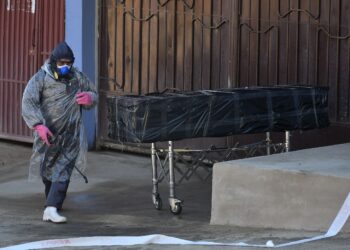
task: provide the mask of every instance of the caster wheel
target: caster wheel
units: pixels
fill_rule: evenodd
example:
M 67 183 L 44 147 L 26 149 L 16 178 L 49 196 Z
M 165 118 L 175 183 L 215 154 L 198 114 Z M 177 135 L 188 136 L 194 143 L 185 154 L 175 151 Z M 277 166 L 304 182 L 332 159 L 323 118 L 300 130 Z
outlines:
M 161 210 L 162 208 L 162 201 L 160 197 L 157 197 L 155 201 L 154 205 L 157 210 Z
M 171 213 L 174 213 L 172 214 L 177 215 L 181 213 L 182 209 L 182 207 L 180 203 L 176 203 L 174 207 L 169 206 L 171 207 L 170 208 Z

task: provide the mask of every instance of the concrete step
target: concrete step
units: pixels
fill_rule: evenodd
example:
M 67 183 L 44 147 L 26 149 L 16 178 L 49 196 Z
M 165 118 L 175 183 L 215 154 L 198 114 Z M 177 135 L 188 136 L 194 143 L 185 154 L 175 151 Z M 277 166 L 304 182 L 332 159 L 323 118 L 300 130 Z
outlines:
M 213 178 L 211 224 L 218 225 L 230 225 L 252 227 L 322 231 L 326 231 L 335 217 L 350 190 L 350 143 L 309 149 L 279 154 L 218 163 L 214 165 Z M 344 225 L 343 231 L 350 232 L 350 221 Z

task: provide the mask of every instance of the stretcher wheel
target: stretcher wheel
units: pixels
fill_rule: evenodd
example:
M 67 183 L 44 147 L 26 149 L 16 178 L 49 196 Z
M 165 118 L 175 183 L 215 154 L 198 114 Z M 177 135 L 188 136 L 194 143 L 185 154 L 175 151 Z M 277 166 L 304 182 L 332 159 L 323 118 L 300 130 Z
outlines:
M 170 211 L 175 215 L 177 215 L 181 213 L 182 209 L 181 203 L 176 203 L 174 207 L 170 206 Z
M 160 197 L 157 197 L 155 200 L 154 205 L 157 210 L 161 210 L 162 208 L 162 201 Z

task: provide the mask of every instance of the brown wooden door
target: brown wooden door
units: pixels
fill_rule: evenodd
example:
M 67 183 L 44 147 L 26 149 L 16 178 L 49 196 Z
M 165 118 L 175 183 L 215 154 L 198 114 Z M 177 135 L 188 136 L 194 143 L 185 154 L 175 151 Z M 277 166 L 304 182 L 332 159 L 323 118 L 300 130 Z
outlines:
M 99 137 L 101 141 L 108 141 L 107 130 L 107 110 L 105 98 L 108 94 L 116 95 L 129 93 L 140 94 L 172 88 L 183 90 L 214 89 L 232 87 L 266 86 L 279 85 L 308 85 L 329 87 L 329 114 L 333 124 L 350 125 L 350 26 L 349 17 L 350 1 L 332 0 L 166 0 L 127 0 L 123 1 L 101 0 L 99 4 L 99 87 L 101 100 L 99 109 L 100 119 L 99 127 L 100 131 Z M 208 145 L 233 145 L 238 141 L 243 142 L 250 137 L 249 141 L 263 139 L 264 135 L 246 135 L 221 138 L 196 139 L 195 146 Z M 193 145 L 186 140 L 185 145 Z M 330 142 L 333 135 L 329 134 Z

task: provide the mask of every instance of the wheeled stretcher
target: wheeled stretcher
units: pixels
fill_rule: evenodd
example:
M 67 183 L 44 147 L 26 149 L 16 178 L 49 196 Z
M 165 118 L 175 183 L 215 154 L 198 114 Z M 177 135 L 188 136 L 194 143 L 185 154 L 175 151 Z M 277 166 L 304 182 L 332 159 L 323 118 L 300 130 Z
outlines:
M 324 87 L 286 86 L 280 87 L 211 90 L 205 90 L 189 92 L 161 93 L 155 93 L 139 96 L 108 96 L 108 137 L 119 142 L 144 143 L 151 143 L 151 154 L 153 175 L 152 180 L 153 184 L 152 197 L 153 203 L 157 209 L 162 209 L 162 202 L 158 190 L 158 184 L 167 174 L 169 178 L 169 203 L 171 212 L 175 214 L 181 213 L 182 207 L 182 201 L 175 196 L 175 173 L 176 165 L 173 160 L 179 159 L 182 153 L 199 152 L 194 150 L 179 150 L 173 148 L 173 141 L 187 138 L 228 136 L 238 134 L 266 133 L 266 141 L 258 147 L 264 149 L 267 155 L 271 153 L 271 149 L 277 145 L 271 143 L 270 132 L 285 132 L 285 142 L 281 144 L 284 151 L 289 151 L 290 145 L 290 130 L 306 130 L 325 127 L 329 126 L 328 109 L 328 88 Z M 189 170 L 184 172 L 181 180 L 196 173 L 196 169 L 189 165 Z M 156 142 L 168 141 L 168 149 L 156 149 Z M 202 157 L 201 164 L 213 165 L 214 161 Z M 219 149 L 224 152 L 234 152 L 243 148 L 234 147 L 227 149 Z M 218 152 L 218 149 L 211 149 L 207 151 L 201 149 L 200 152 Z M 158 166 L 162 168 L 162 176 L 158 174 Z M 231 158 L 225 157 L 218 160 L 228 160 Z
M 169 201 L 170 211 L 174 214 L 180 214 L 182 210 L 183 202 L 181 199 L 177 198 L 175 190 L 176 183 L 181 183 L 183 179 L 188 179 L 193 175 L 197 174 L 197 177 L 205 181 L 211 176 L 211 168 L 215 162 L 237 158 L 235 152 L 244 152 L 243 157 L 249 157 L 253 156 L 260 150 L 260 155 L 263 150 L 265 154 L 270 155 L 271 153 L 284 152 L 288 152 L 290 147 L 290 132 L 286 130 L 285 135 L 286 139 L 284 143 L 273 143 L 270 139 L 270 133 L 266 132 L 266 141 L 256 143 L 242 146 L 237 146 L 230 148 L 223 148 L 203 150 L 179 149 L 174 148 L 174 144 L 173 141 L 168 141 L 168 149 L 158 149 L 155 142 L 151 144 L 152 174 L 152 182 L 153 186 L 152 193 L 152 200 L 156 209 L 161 210 L 163 203 L 158 189 L 158 185 L 167 175 L 169 182 Z M 183 156 L 188 156 L 191 158 L 186 162 L 187 168 L 184 172 L 180 170 L 177 165 L 179 157 L 182 163 L 184 162 Z M 201 176 L 195 171 L 201 167 L 206 167 L 207 173 L 205 176 Z M 181 175 L 180 179 L 175 182 L 175 172 L 176 168 Z M 209 155 L 215 153 L 222 154 L 213 158 Z

